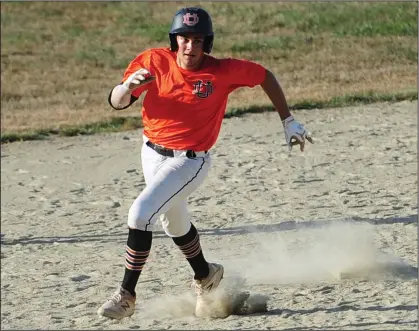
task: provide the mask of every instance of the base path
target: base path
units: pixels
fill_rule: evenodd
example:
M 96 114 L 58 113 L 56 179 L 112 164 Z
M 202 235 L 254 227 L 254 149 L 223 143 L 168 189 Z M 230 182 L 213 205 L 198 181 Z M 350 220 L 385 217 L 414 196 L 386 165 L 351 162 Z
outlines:
M 97 318 L 96 310 L 121 282 L 124 269 L 124 248 L 127 236 L 127 213 L 131 204 L 144 187 L 140 163 L 141 131 L 64 138 L 56 137 L 43 141 L 19 142 L 1 145 L 1 329 L 178 329 L 275 329 L 279 330 L 311 328 L 349 330 L 382 329 L 417 330 L 417 101 L 322 110 L 295 111 L 294 116 L 312 131 L 316 144 L 308 144 L 304 154 L 295 149 L 290 155 L 285 145 L 282 125 L 276 113 L 255 114 L 225 120 L 219 140 L 212 150 L 213 166 L 205 183 L 189 200 L 190 217 L 200 232 L 206 259 L 225 265 L 225 284 L 237 286 L 257 297 L 269 298 L 268 311 L 249 315 L 232 315 L 224 319 L 199 319 L 193 316 L 194 297 L 190 287 L 192 276 L 190 267 L 170 238 L 165 235 L 160 226 L 154 234 L 152 252 L 137 287 L 138 298 L 136 312 L 131 318 L 119 322 Z

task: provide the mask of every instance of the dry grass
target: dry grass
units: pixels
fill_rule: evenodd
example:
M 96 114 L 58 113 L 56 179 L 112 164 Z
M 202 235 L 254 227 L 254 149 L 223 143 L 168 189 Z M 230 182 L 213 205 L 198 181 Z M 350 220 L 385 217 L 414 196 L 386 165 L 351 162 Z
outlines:
M 111 2 L 105 3 L 25 2 L 21 3 L 2 3 L 1 10 L 2 19 L 1 28 L 2 45 L 1 54 L 2 73 L 1 120 L 2 135 L 14 132 L 26 132 L 41 129 L 57 129 L 65 125 L 81 125 L 105 120 L 117 116 L 139 116 L 139 106 L 120 113 L 111 111 L 107 101 L 109 91 L 119 81 L 128 62 L 139 52 L 150 47 L 167 45 L 167 33 L 173 13 L 185 3 L 153 3 Z M 257 61 L 276 73 L 285 91 L 290 104 L 306 101 L 326 101 L 337 96 L 368 93 L 387 94 L 417 90 L 417 3 L 395 4 L 352 3 L 332 4 L 295 3 L 201 3 L 212 14 L 216 32 L 214 55 L 218 57 L 232 56 Z M 255 105 L 255 99 L 267 105 L 269 101 L 260 88 L 239 90 L 230 96 L 229 108 L 241 108 Z M 371 20 L 368 13 L 376 13 Z

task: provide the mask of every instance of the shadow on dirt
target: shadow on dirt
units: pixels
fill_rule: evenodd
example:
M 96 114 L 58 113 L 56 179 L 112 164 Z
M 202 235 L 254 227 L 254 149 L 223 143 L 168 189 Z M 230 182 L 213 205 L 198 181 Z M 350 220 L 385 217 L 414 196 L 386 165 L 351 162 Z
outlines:
M 269 224 L 241 225 L 243 226 L 221 228 L 207 229 L 198 229 L 201 236 L 222 235 L 241 235 L 249 233 L 268 233 L 285 231 L 300 230 L 312 228 L 320 228 L 331 224 L 331 220 L 310 220 L 306 221 L 284 221 L 279 223 Z M 127 235 L 127 230 L 123 229 L 107 234 L 84 234 L 67 236 L 43 237 L 37 237 L 27 236 L 10 240 L 7 239 L 7 234 L 1 232 L 1 245 L 14 245 L 18 244 L 23 245 L 40 244 L 69 243 L 92 242 L 96 241 L 104 243 L 109 242 L 117 243 L 126 241 Z M 376 219 L 361 218 L 356 217 L 349 219 L 334 220 L 333 222 L 346 223 L 344 222 L 353 223 L 365 222 L 378 226 L 388 224 L 409 224 L 418 223 L 418 215 L 411 215 L 406 217 L 395 217 Z M 166 234 L 162 231 L 155 231 L 153 234 L 153 239 L 166 238 Z

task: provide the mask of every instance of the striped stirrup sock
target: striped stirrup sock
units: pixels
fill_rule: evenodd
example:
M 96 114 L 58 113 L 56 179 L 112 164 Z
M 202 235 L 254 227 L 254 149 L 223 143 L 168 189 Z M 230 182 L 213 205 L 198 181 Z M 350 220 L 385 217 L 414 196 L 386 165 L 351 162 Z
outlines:
M 138 271 L 142 271 L 143 267 L 145 264 L 147 260 L 150 250 L 146 251 L 136 251 L 132 250 L 129 246 L 126 246 L 125 263 L 125 267 L 130 270 Z
M 135 297 L 135 288 L 138 282 L 139 277 L 144 266 L 146 262 L 150 252 L 152 241 L 152 232 L 139 230 L 135 229 L 129 229 L 128 239 L 127 241 L 125 257 L 125 272 L 121 287 L 128 291 Z
M 204 257 L 200 243 L 199 235 L 196 229 L 191 222 L 191 227 L 188 233 L 180 237 L 174 237 L 172 238 L 175 243 L 180 249 L 182 251 L 193 270 L 195 274 L 193 279 L 202 279 L 208 276 L 209 272 L 208 264 Z

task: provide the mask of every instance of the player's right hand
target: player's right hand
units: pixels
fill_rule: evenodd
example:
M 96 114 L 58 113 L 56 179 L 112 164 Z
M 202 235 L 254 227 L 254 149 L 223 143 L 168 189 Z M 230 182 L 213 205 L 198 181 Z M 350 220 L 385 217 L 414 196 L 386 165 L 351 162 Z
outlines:
M 138 70 L 129 76 L 126 81 L 122 84 L 126 89 L 132 91 L 139 87 L 152 81 L 156 78 L 146 69 L 143 68 Z

